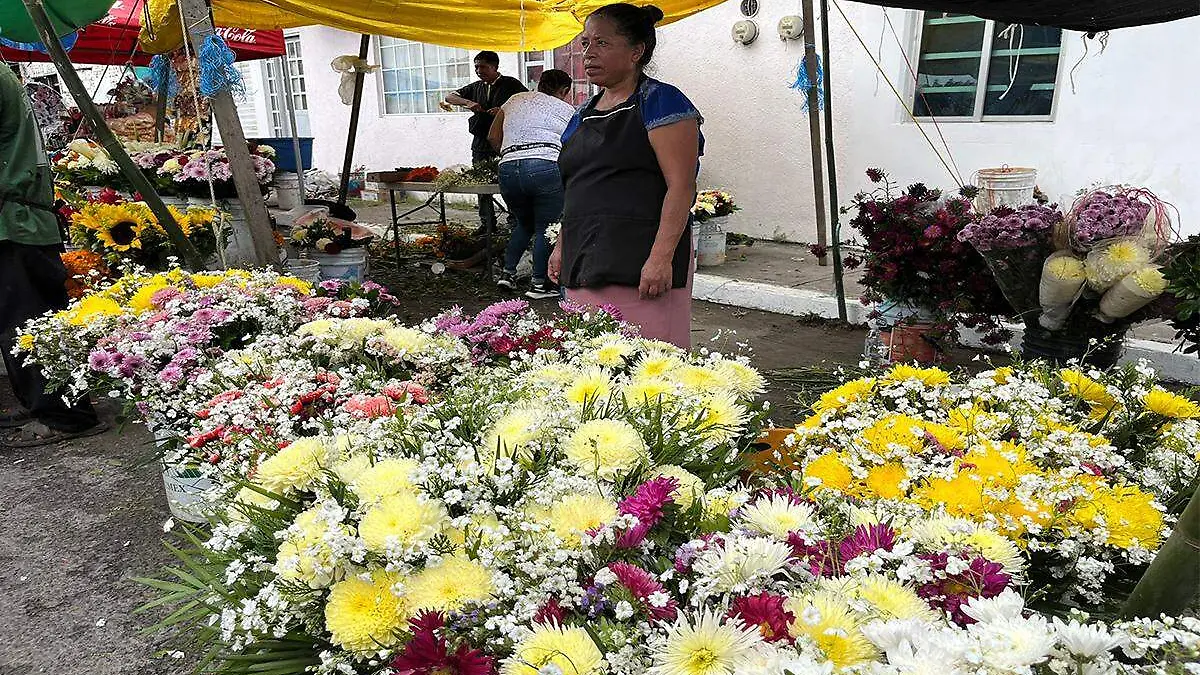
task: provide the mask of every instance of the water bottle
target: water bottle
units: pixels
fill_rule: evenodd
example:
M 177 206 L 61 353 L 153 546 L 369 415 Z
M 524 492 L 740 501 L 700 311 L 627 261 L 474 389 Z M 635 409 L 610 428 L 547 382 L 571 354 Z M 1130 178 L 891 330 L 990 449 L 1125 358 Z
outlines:
M 882 368 L 890 363 L 890 350 L 883 340 L 880 328 L 876 321 L 868 321 L 868 332 L 865 339 L 862 356 L 862 360 L 866 362 L 870 368 Z

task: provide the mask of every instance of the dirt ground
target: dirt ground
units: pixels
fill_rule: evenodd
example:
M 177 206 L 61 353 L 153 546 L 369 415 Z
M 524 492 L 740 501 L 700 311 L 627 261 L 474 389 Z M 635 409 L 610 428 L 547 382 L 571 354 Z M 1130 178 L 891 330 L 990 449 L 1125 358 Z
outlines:
M 132 615 L 132 610 L 151 596 L 130 578 L 155 574 L 168 558 L 160 543 L 168 514 L 160 476 L 153 466 L 137 465 L 151 445 L 144 428 L 132 425 L 93 438 L 32 450 L 0 450 L 0 568 L 0 675 L 20 675 L 45 672 L 66 675 L 169 674 L 187 672 L 187 660 L 164 655 L 153 637 L 139 633 L 153 618 Z M 864 332 L 844 327 L 808 324 L 797 318 L 699 303 L 695 306 L 693 344 L 706 344 L 719 332 L 737 331 L 732 341 L 749 343 L 759 368 L 767 371 L 822 363 L 854 363 L 862 349 Z M 456 303 L 473 312 L 505 296 L 475 272 L 430 273 L 428 264 L 397 267 L 382 261 L 373 261 L 372 276 L 392 289 L 404 302 L 399 314 L 403 321 L 418 321 Z M 776 381 L 768 397 L 777 408 L 776 420 L 796 419 L 801 413 L 789 405 L 790 392 Z M 12 404 L 8 382 L 0 377 L 0 402 Z M 730 342 L 718 341 L 714 348 L 725 352 Z M 549 312 L 554 302 L 544 300 L 538 305 Z M 102 407 L 111 423 L 114 409 Z

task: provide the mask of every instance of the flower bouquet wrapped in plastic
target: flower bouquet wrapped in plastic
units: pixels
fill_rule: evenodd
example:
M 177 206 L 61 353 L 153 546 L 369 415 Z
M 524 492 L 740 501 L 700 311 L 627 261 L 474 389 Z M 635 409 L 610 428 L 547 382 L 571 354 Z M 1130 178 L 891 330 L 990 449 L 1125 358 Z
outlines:
M 1087 191 L 1077 198 L 1054 234 L 1056 249 L 1071 249 L 1080 254 L 1086 254 L 1102 243 L 1113 239 L 1134 237 L 1146 242 L 1153 256 L 1157 256 L 1171 239 L 1172 231 L 1169 205 L 1144 188 L 1106 187 Z
M 1159 297 L 1165 290 L 1168 283 L 1159 267 L 1152 265 L 1147 265 L 1123 277 L 1102 296 L 1097 314 L 1099 320 L 1108 323 L 1127 317 Z
M 1016 208 L 1000 207 L 966 225 L 958 235 L 959 240 L 970 243 L 984 258 L 1008 302 L 1018 314 L 1028 316 L 1039 309 L 1039 281 L 1045 259 L 1053 250 L 1051 241 L 1054 230 L 1063 219 L 1063 215 L 1054 207 L 1033 204 Z
M 1152 262 L 1152 251 L 1140 237 L 1128 237 L 1103 241 L 1095 246 L 1088 254 L 1086 260 L 1087 288 L 1098 293 L 1105 292 L 1126 276 L 1145 267 Z
M 1042 312 L 1038 322 L 1047 330 L 1057 330 L 1062 328 L 1087 279 L 1085 262 L 1066 251 L 1059 251 L 1047 258 L 1044 263 L 1039 284 L 1039 302 Z

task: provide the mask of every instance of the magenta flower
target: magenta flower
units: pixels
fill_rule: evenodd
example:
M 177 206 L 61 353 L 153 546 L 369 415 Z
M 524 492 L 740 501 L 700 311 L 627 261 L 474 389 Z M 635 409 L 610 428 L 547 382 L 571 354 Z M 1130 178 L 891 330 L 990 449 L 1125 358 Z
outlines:
M 625 498 L 619 505 L 619 513 L 626 515 L 634 515 L 640 523 L 624 533 L 617 542 L 619 548 L 633 548 L 642 543 L 648 533 L 663 516 L 663 508 L 668 504 L 673 502 L 671 495 L 679 486 L 678 480 L 672 477 L 657 477 L 646 482 L 639 486 L 633 495 Z
M 673 620 L 677 613 L 677 604 L 674 599 L 670 599 L 661 606 L 654 606 L 649 596 L 664 592 L 664 587 L 647 571 L 635 565 L 623 562 L 614 562 L 607 567 L 617 578 L 619 583 L 626 589 L 638 600 L 642 610 L 653 619 L 660 620 Z
M 785 597 L 764 592 L 757 595 L 737 598 L 732 602 L 728 617 L 737 619 L 748 628 L 757 629 L 765 642 L 785 642 L 791 644 L 794 640 L 787 629 L 796 617 L 784 608 Z
M 870 525 L 859 525 L 852 534 L 842 540 L 838 548 L 840 560 L 844 563 L 860 555 L 869 554 L 878 550 L 891 551 L 895 545 L 896 537 L 896 532 L 887 525 L 881 523 Z
M 919 587 L 916 593 L 928 602 L 931 607 L 945 611 L 955 623 L 964 626 L 976 621 L 961 611 L 961 607 L 970 599 L 976 597 L 989 598 L 997 596 L 1010 585 L 1011 576 L 1003 572 L 1003 566 L 979 556 L 971 560 L 968 569 L 956 574 L 946 574 L 948 553 L 919 555 L 929 563 L 936 579 Z
M 117 356 L 111 352 L 102 350 L 97 350 L 89 354 L 89 365 L 92 370 L 100 372 L 106 372 L 114 366 L 117 362 Z

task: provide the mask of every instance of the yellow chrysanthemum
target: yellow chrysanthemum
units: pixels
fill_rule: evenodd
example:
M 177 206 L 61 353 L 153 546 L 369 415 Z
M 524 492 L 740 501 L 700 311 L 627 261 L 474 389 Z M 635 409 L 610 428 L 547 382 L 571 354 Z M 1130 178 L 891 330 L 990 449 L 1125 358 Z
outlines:
M 435 500 L 420 499 L 416 494 L 405 492 L 384 498 L 376 505 L 367 510 L 359 524 L 359 533 L 369 550 L 381 553 L 386 551 L 389 540 L 405 547 L 426 542 L 441 531 L 447 525 L 447 516 L 441 504 Z
M 635 378 L 656 378 L 668 376 L 684 365 L 677 356 L 666 354 L 649 354 L 640 360 L 634 368 L 633 373 Z
M 621 420 L 597 419 L 586 422 L 577 429 L 564 445 L 565 457 L 580 470 L 607 480 L 613 480 L 631 470 L 646 460 L 646 446 L 639 432 L 628 423 Z
M 720 442 L 728 441 L 738 434 L 746 421 L 746 411 L 733 395 L 726 393 L 716 393 L 708 396 L 704 401 L 699 431 L 707 437 Z
M 793 637 L 807 636 L 816 644 L 826 658 L 838 668 L 843 668 L 863 662 L 873 657 L 875 651 L 871 643 L 861 632 L 862 619 L 838 596 L 827 591 L 819 591 L 799 599 L 791 599 L 784 605 L 796 618 L 788 628 Z
M 17 344 L 18 348 L 23 352 L 32 352 L 35 345 L 35 339 L 33 334 L 27 333 L 23 333 L 18 337 Z
M 406 602 L 392 592 L 392 587 L 400 580 L 397 575 L 377 570 L 370 575 L 370 581 L 355 576 L 339 582 L 332 587 L 325 608 L 325 625 L 330 634 L 333 643 L 349 651 L 371 652 L 396 645 L 401 630 L 406 626 L 411 614 Z
M 1103 385 L 1080 372 L 1072 369 L 1062 369 L 1059 374 L 1061 379 L 1067 387 L 1068 393 L 1087 402 L 1093 406 L 1107 410 L 1111 409 L 1116 405 L 1116 401 Z
M 1089 529 L 1103 527 L 1107 532 L 1107 543 L 1125 549 L 1137 546 L 1153 551 L 1160 546 L 1163 526 L 1163 514 L 1153 503 L 1153 496 L 1132 486 L 1120 486 L 1108 487 L 1097 483 L 1088 499 L 1081 500 L 1070 516 L 1080 525 Z
M 622 389 L 622 394 L 628 406 L 648 405 L 655 405 L 661 400 L 669 399 L 675 393 L 675 385 L 665 378 L 658 377 L 635 378 Z
M 592 403 L 608 397 L 611 390 L 612 385 L 606 373 L 599 369 L 589 369 L 578 374 L 565 392 L 568 401 L 578 404 Z
M 703 480 L 679 466 L 673 465 L 660 465 L 651 472 L 657 477 L 664 477 L 675 478 L 678 482 L 678 486 L 672 494 L 673 499 L 684 509 L 689 508 L 697 498 L 702 497 L 705 493 L 705 486 Z
M 903 456 L 915 453 L 922 449 L 925 443 L 924 437 L 926 426 L 925 421 L 905 415 L 891 414 L 881 418 L 862 431 L 862 438 L 872 452 L 884 456 L 894 456 L 898 453 Z
M 600 672 L 604 662 L 603 655 L 587 632 L 583 628 L 552 625 L 537 625 L 532 634 L 516 645 L 513 656 L 505 661 L 502 669 L 503 675 L 540 675 L 552 670 L 563 675 L 590 675 Z
M 410 328 L 397 326 L 388 328 L 381 333 L 380 338 L 386 345 L 400 355 L 413 355 L 422 353 L 430 347 L 433 342 L 433 338 L 424 332 Z
M 415 460 L 404 458 L 389 458 L 379 462 L 359 473 L 353 481 L 353 488 L 363 504 L 375 504 L 384 498 L 414 489 L 410 474 L 419 466 Z
M 885 499 L 892 499 L 902 497 L 905 491 L 905 484 L 908 479 L 908 473 L 903 465 L 895 462 L 891 462 L 881 465 L 875 466 L 868 470 L 868 475 L 864 482 L 864 486 L 871 495 Z
M 716 370 L 705 366 L 697 365 L 687 365 L 668 374 L 687 390 L 698 393 L 713 393 L 726 389 L 728 384 L 724 377 Z
M 293 288 L 303 295 L 309 295 L 312 290 L 312 285 L 308 282 L 292 276 L 282 276 L 277 279 L 276 284 Z
M 235 495 L 232 501 L 226 509 L 226 513 L 231 521 L 243 523 L 248 522 L 247 511 L 253 513 L 256 508 L 260 509 L 273 510 L 280 505 L 274 499 L 260 492 L 249 487 L 242 487 Z
M 1148 411 L 1166 417 L 1176 419 L 1187 419 L 1200 417 L 1200 405 L 1185 397 L 1172 393 L 1160 388 L 1155 387 L 1143 397 L 1143 403 Z
M 863 378 L 857 380 L 853 380 L 834 389 L 824 393 L 813 407 L 814 412 L 820 413 L 831 410 L 840 410 L 845 407 L 863 399 L 870 395 L 875 390 L 876 382 L 873 378 Z
M 467 604 L 484 602 L 491 596 L 495 589 L 491 573 L 482 564 L 461 556 L 446 557 L 438 566 L 428 567 L 412 577 L 406 585 L 406 594 L 413 609 L 428 609 L 446 612 L 459 610 Z
M 737 361 L 729 360 L 723 360 L 716 367 L 716 372 L 723 380 L 727 388 L 731 389 L 739 395 L 747 396 L 761 393 L 765 388 L 765 380 L 759 372 L 750 366 Z
M 999 385 L 1004 385 L 1008 383 L 1014 372 L 1014 368 L 1007 366 L 1003 366 L 995 369 L 992 373 L 992 378 L 995 383 Z
M 923 599 L 911 588 L 879 574 L 869 574 L 854 580 L 850 590 L 852 595 L 868 602 L 881 620 L 903 619 L 917 619 L 931 622 L 937 620 L 937 615 Z
M 918 490 L 915 496 L 918 502 L 927 508 L 931 508 L 941 505 L 950 515 L 977 516 L 985 513 L 985 506 L 988 501 L 983 492 L 984 484 L 981 479 L 968 473 L 961 473 L 951 479 L 935 478 Z
M 560 499 L 552 505 L 547 516 L 549 524 L 554 533 L 570 548 L 578 548 L 580 544 L 580 535 L 598 528 L 615 518 L 618 514 L 616 504 L 597 494 L 571 494 Z
M 220 274 L 194 274 L 190 276 L 192 282 L 198 289 L 205 289 L 213 287 L 225 281 L 226 277 Z
M 308 489 L 316 479 L 321 477 L 323 469 L 331 467 L 334 461 L 334 454 L 322 438 L 299 438 L 267 459 L 259 465 L 256 477 L 257 482 L 270 492 L 281 494 L 294 490 L 302 491 Z
M 959 470 L 973 473 L 993 484 L 1008 487 L 1015 487 L 1023 475 L 1040 473 L 1037 467 L 1025 461 L 1025 449 L 1010 442 L 993 442 L 980 445 L 956 462 Z
M 844 492 L 848 489 L 853 481 L 853 475 L 841 456 L 836 453 L 826 453 L 806 465 L 803 470 L 803 475 L 807 484 Z
M 372 465 L 370 457 L 365 454 L 357 454 L 343 459 L 335 464 L 333 468 L 334 472 L 341 481 L 346 484 L 351 484 L 364 472 L 369 469 Z
M 716 488 L 703 495 L 703 503 L 705 516 L 709 518 L 720 517 L 728 517 L 733 510 L 742 506 L 749 500 L 750 494 L 743 490 L 732 490 L 724 488 Z
M 75 326 L 85 326 L 97 317 L 106 316 L 118 316 L 124 313 L 122 309 L 114 300 L 100 296 L 85 296 L 78 304 L 67 311 L 65 319 L 68 324 Z
M 918 380 L 928 387 L 940 386 L 950 383 L 950 374 L 945 371 L 935 367 L 927 368 L 918 368 L 911 365 L 901 364 L 893 367 L 885 376 L 884 381 L 890 383 L 898 383 L 910 380 Z
M 322 588 L 331 581 L 330 571 L 335 561 L 335 556 L 326 538 L 330 530 L 328 523 L 323 519 L 319 508 L 315 507 L 300 513 L 296 518 L 289 533 L 279 546 L 276 559 L 275 571 L 282 578 L 289 581 L 302 583 L 313 588 Z M 348 528 L 343 528 L 343 534 L 349 534 Z
M 530 408 L 518 408 L 505 414 L 496 421 L 484 439 L 483 457 L 491 461 L 498 451 L 500 456 L 511 458 L 520 450 L 525 447 L 539 436 L 542 430 L 540 423 L 542 415 L 540 411 Z
M 168 287 L 165 285 L 147 285 L 140 288 L 130 299 L 127 304 L 135 312 L 140 314 L 149 311 L 153 308 L 152 300 L 154 295 L 163 289 Z
M 618 340 L 612 340 L 604 343 L 595 348 L 589 356 L 591 361 L 605 367 L 615 367 L 624 365 L 626 358 L 633 354 L 634 350 L 633 345 L 627 342 Z

